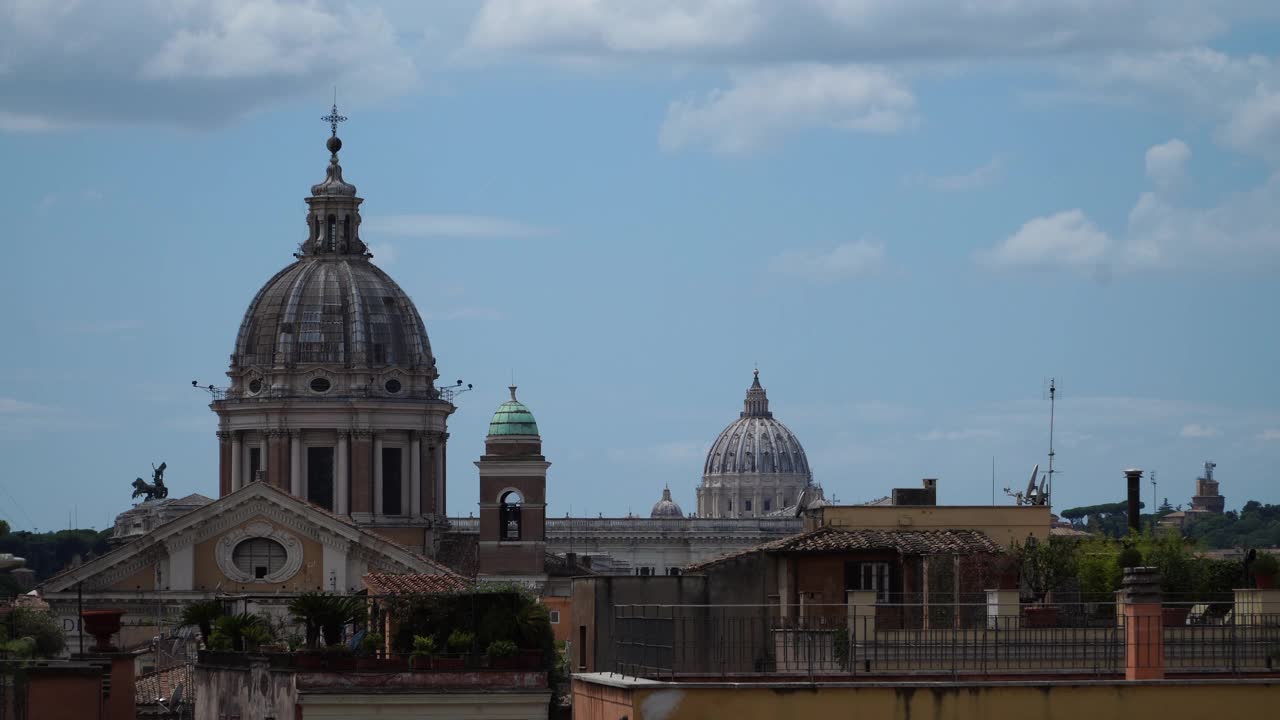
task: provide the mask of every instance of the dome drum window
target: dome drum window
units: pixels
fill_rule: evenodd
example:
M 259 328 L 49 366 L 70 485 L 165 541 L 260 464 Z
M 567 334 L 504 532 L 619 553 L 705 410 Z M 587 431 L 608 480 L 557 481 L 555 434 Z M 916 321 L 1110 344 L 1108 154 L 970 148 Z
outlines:
M 246 385 L 249 394 L 254 395 L 258 395 L 262 390 L 264 385 L 261 377 L 252 377 Z
M 327 378 L 322 376 L 313 378 L 309 381 L 308 386 L 313 393 L 320 394 L 324 394 L 328 392 L 332 389 L 332 382 Z
M 401 382 L 398 378 L 393 377 L 386 380 L 383 384 L 384 391 L 388 394 L 395 395 L 401 393 L 403 386 Z

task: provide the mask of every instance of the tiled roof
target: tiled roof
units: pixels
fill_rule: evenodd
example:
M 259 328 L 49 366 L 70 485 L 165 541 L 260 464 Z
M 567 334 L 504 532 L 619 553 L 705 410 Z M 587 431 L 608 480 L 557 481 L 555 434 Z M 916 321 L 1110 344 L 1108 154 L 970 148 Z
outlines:
M 377 595 L 410 594 L 436 594 L 468 590 L 471 586 L 470 581 L 454 573 L 440 574 L 405 574 L 371 573 L 363 576 L 363 582 L 370 593 Z
M 168 704 L 172 699 L 174 691 L 180 684 L 183 688 L 184 702 L 190 702 L 194 688 L 192 683 L 193 675 L 193 665 L 188 663 L 140 675 L 135 680 L 135 701 L 138 706 L 156 703 L 158 699 L 162 699 Z
M 865 529 L 848 529 L 825 526 L 814 530 L 776 540 L 717 558 L 687 566 L 685 572 L 695 572 L 731 559 L 757 553 L 811 553 L 871 550 L 890 550 L 905 555 L 919 556 L 949 553 L 965 554 L 998 553 L 1004 551 L 983 532 L 974 530 L 914 530 L 892 531 Z

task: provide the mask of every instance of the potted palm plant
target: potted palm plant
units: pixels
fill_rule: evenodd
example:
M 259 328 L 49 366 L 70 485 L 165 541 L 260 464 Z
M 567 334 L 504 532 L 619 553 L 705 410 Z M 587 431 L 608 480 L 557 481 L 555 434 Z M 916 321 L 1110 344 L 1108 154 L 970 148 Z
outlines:
M 439 670 L 464 670 L 466 657 L 471 653 L 475 638 L 474 634 L 460 629 L 454 629 L 447 638 L 446 644 L 450 653 L 449 657 L 436 658 L 432 664 L 433 668 Z
M 207 600 L 193 603 L 184 607 L 181 619 L 182 625 L 193 625 L 199 628 L 203 640 L 207 643 L 213 631 L 213 625 L 224 614 L 222 603 L 217 600 Z

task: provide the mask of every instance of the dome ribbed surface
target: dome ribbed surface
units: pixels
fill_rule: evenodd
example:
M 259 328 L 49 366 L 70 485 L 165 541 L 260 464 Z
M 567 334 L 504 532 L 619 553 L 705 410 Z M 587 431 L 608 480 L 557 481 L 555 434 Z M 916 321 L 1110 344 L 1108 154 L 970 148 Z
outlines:
M 264 285 L 247 309 L 236 340 L 233 362 L 241 366 L 318 363 L 373 368 L 392 366 L 413 368 L 433 365 L 429 340 L 422 320 L 410 298 L 387 274 L 360 255 L 333 255 L 320 257 L 305 256 L 282 270 Z
M 512 399 L 500 405 L 492 417 L 489 427 L 488 437 L 518 435 L 535 436 L 539 434 L 536 422 L 530 410 L 522 403 L 515 399 L 515 388 L 511 387 Z
M 811 473 L 804 450 L 797 438 L 783 423 L 773 418 L 765 391 L 759 382 L 758 371 L 745 397 L 744 409 L 739 418 L 722 431 L 710 448 L 704 466 L 704 475 L 733 475 L 746 473 L 802 475 L 808 477 Z

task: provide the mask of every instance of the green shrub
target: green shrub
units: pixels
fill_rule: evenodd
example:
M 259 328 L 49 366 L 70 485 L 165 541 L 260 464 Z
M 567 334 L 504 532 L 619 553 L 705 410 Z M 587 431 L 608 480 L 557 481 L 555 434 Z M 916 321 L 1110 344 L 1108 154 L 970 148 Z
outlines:
M 371 655 L 379 654 L 383 650 L 385 637 L 380 633 L 374 632 L 367 632 L 364 636 L 361 642 L 361 648 L 364 653 Z
M 1270 553 L 1262 552 L 1257 555 L 1252 565 L 1252 569 L 1255 575 L 1274 576 L 1280 572 L 1280 560 Z
M 1123 569 L 1143 566 L 1143 557 L 1141 551 L 1134 547 L 1126 547 L 1120 551 L 1117 560 L 1119 567 Z
M 17 642 L 29 638 L 34 645 L 32 657 L 53 658 L 61 653 L 65 644 L 65 637 L 55 617 L 47 611 L 19 607 L 12 611 L 9 620 L 12 630 L 12 639 Z
M 437 648 L 435 637 L 428 635 L 414 635 L 411 657 L 418 658 L 428 658 L 432 657 L 436 654 Z
M 485 653 L 492 658 L 505 658 L 514 656 L 518 649 L 515 643 L 507 640 L 493 640 L 488 646 Z
M 447 645 L 450 650 L 456 653 L 466 653 L 470 652 L 474 643 L 475 637 L 474 633 L 469 632 L 459 629 L 455 629 L 449 635 L 447 641 Z

